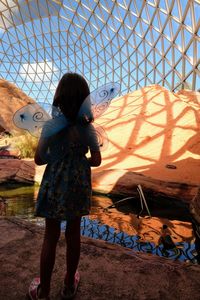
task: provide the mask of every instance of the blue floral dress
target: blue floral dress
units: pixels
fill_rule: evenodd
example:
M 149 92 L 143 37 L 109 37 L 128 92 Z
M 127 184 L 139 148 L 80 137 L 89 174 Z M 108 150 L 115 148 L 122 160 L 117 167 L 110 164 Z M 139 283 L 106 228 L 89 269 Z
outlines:
M 92 190 L 91 185 L 91 170 L 89 162 L 86 156 L 88 149 L 88 147 L 79 141 L 68 141 L 68 144 L 66 154 L 61 158 L 51 163 L 47 164 L 43 177 L 37 199 L 36 210 L 36 216 L 61 220 L 70 220 L 77 216 L 81 216 L 89 214 L 90 208 L 90 203 Z M 90 144 L 93 144 L 94 151 L 98 149 L 95 138 Z M 89 144 L 90 149 L 93 148 Z

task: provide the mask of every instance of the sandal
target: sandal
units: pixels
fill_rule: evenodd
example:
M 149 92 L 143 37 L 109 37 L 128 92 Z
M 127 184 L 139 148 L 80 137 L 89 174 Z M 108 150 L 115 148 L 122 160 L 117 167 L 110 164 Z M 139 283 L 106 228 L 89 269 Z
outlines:
M 61 291 L 61 296 L 63 300 L 69 299 L 73 299 L 75 296 L 77 292 L 80 280 L 80 275 L 78 271 L 76 271 L 74 279 L 74 285 L 71 287 L 67 287 L 65 283 L 64 284 L 64 285 Z
M 31 283 L 29 289 L 27 296 L 28 296 L 28 299 L 33 300 L 50 300 L 50 298 L 49 297 L 45 297 L 41 298 L 38 296 L 38 291 L 40 287 L 40 278 L 38 277 L 36 278 L 34 278 Z

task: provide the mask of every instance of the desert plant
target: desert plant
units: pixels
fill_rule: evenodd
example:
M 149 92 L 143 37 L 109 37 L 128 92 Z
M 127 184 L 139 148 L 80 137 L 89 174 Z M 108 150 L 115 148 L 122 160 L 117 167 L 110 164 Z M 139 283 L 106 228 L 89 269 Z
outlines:
M 34 156 L 38 141 L 38 139 L 30 134 L 29 133 L 25 133 L 25 134 L 15 137 L 14 142 L 15 147 L 16 147 L 19 149 L 20 153 L 20 157 L 23 158 L 33 158 Z

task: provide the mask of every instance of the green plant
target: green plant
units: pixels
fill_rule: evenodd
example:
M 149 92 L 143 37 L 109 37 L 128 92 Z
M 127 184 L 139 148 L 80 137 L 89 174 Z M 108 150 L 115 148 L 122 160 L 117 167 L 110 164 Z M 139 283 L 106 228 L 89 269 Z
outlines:
M 15 136 L 14 145 L 19 149 L 20 153 L 20 157 L 23 158 L 33 158 L 34 156 L 38 141 L 38 138 L 37 138 L 33 136 L 28 133 L 26 133 L 20 136 L 16 137 Z

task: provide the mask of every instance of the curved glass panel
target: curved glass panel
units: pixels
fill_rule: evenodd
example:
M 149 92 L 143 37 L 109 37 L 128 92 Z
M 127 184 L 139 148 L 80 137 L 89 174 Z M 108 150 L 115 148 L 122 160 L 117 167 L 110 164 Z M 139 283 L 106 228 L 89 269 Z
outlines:
M 136 89 L 156 83 L 165 87 L 172 91 L 176 91 L 185 88 L 197 91 L 200 87 L 200 1 L 164 0 L 117 0 L 107 1 L 77 0 L 73 1 L 43 0 L 33 1 L 17 0 L 0 0 L 0 76 L 8 81 L 13 82 L 26 93 L 37 101 L 42 102 L 52 102 L 52 97 L 58 82 L 63 73 L 68 71 L 77 72 L 84 75 L 90 84 L 91 90 L 109 82 L 118 82 L 121 86 L 121 93 L 125 94 Z

